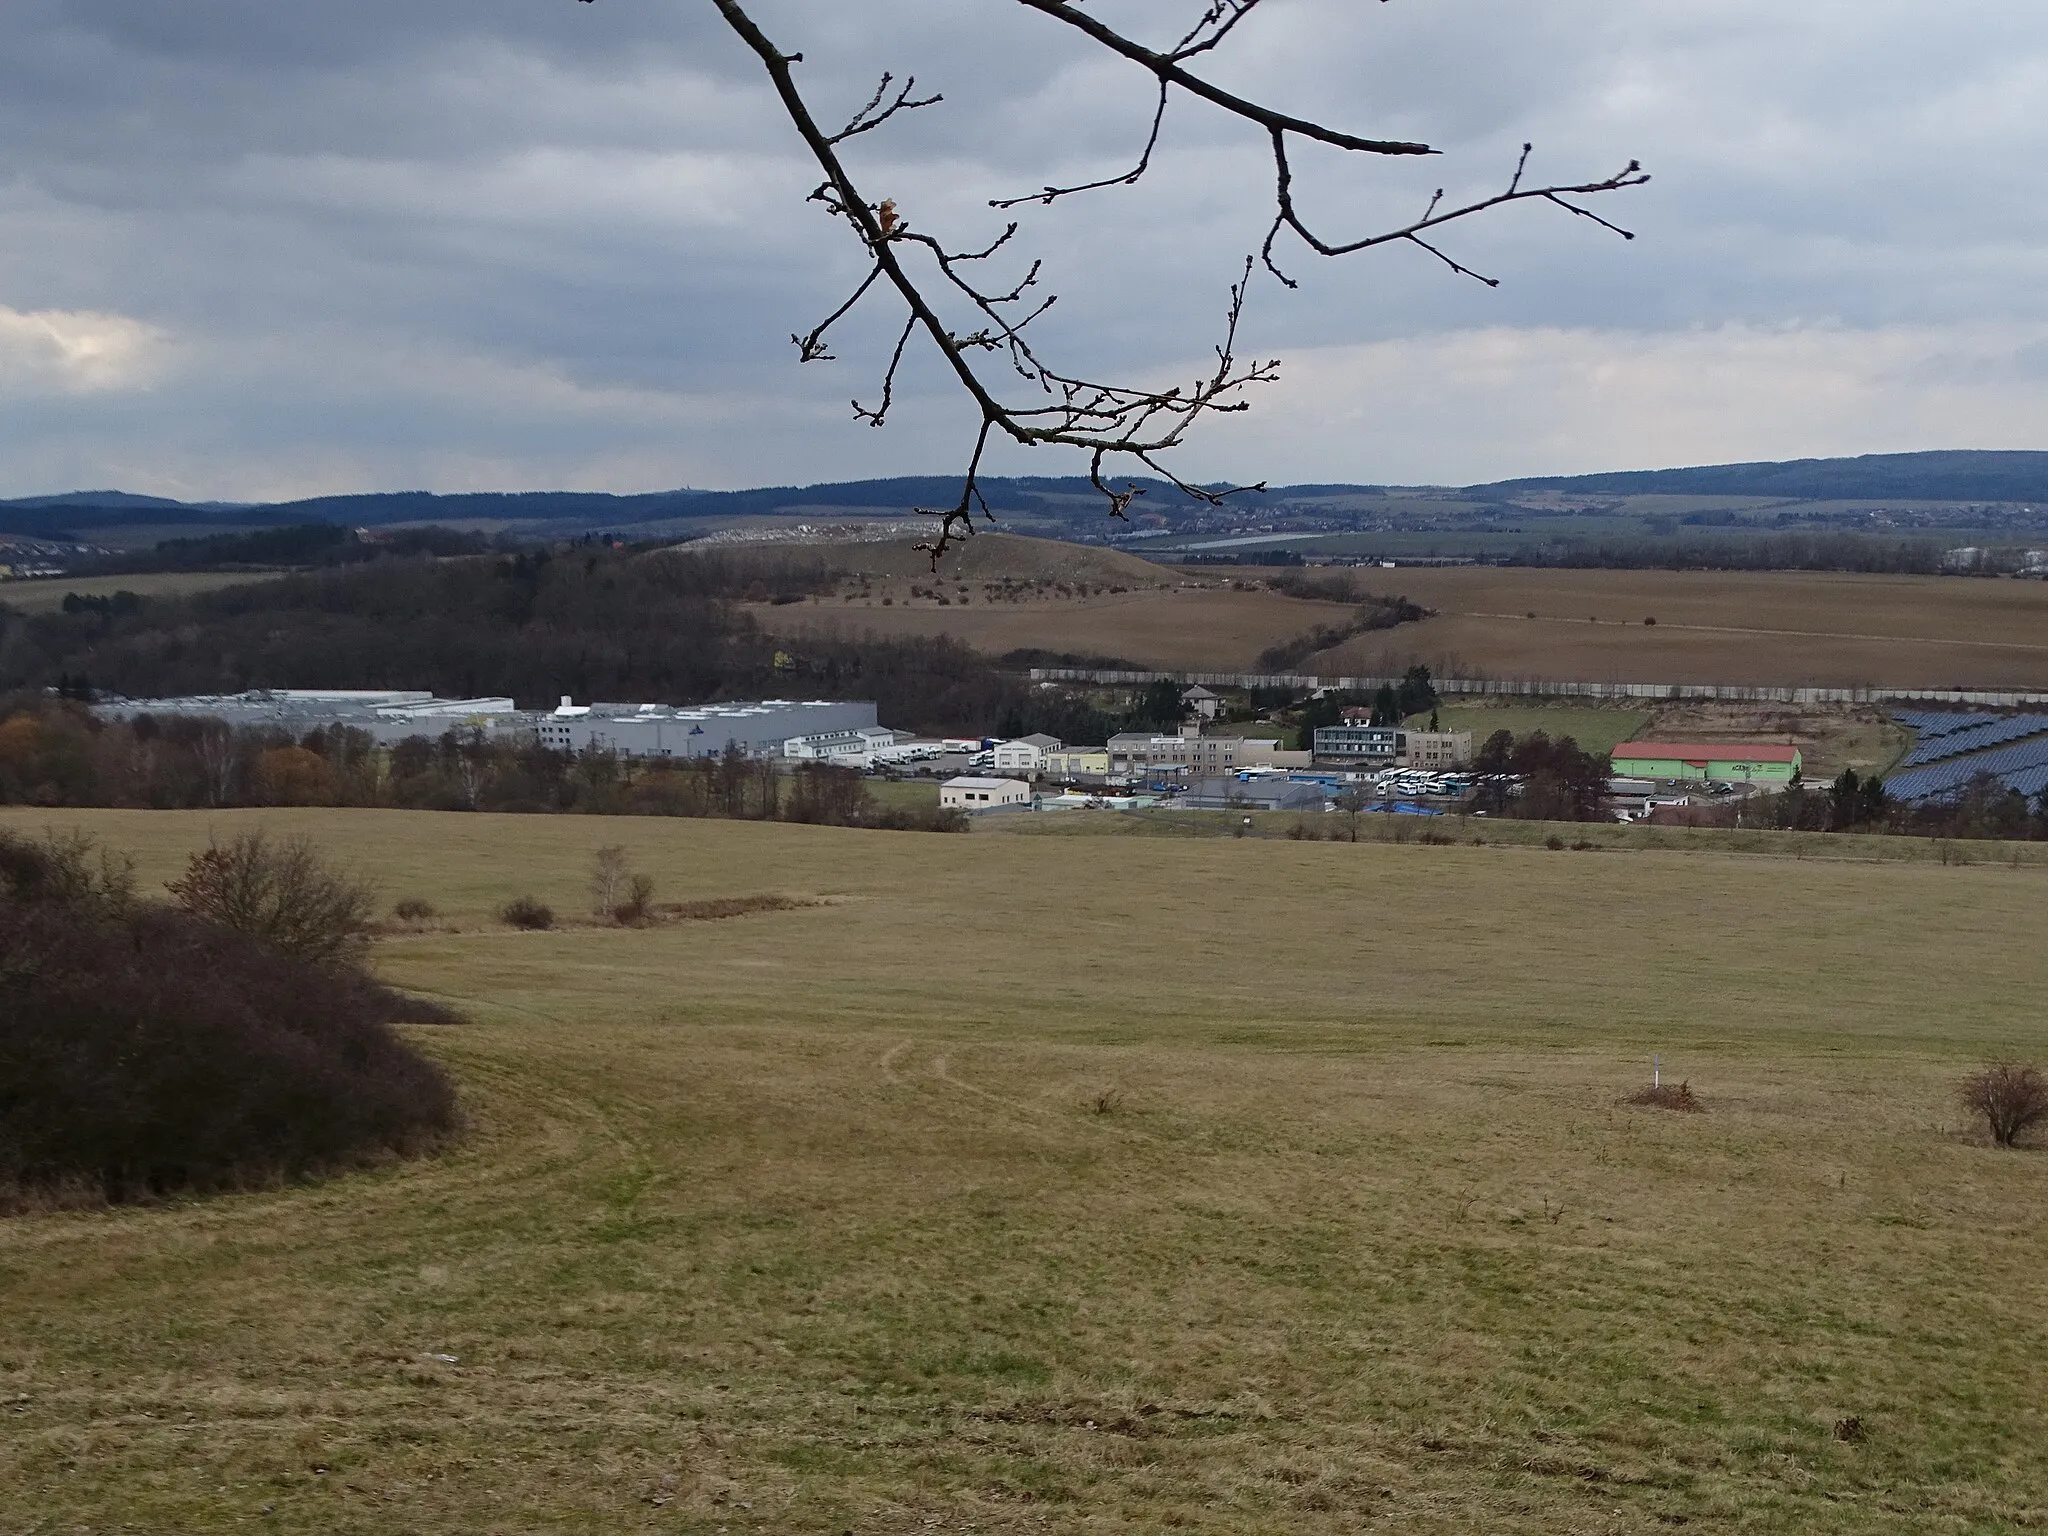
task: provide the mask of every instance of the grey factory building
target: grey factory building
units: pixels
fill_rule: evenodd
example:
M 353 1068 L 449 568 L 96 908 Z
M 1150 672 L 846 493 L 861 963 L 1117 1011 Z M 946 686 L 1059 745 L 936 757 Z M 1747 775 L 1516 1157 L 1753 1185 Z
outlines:
M 560 751 L 579 752 L 593 748 L 632 757 L 689 758 L 720 756 L 733 746 L 745 755 L 781 757 L 790 739 L 877 727 L 875 702 L 766 700 L 685 707 L 626 703 L 574 704 L 567 696 L 552 712 L 520 711 L 512 698 L 441 699 L 425 692 L 394 690 L 279 690 L 155 699 L 107 699 L 93 706 L 104 717 L 168 716 L 211 717 L 234 727 L 270 728 L 301 736 L 317 728 L 351 727 L 387 746 L 414 736 L 438 737 L 451 730 L 478 730 L 496 739 L 523 738 Z
M 298 737 L 315 729 L 345 726 L 367 733 L 380 744 L 392 744 L 412 736 L 438 736 L 450 730 L 476 728 L 494 734 L 531 726 L 532 716 L 521 714 L 510 697 L 442 699 L 426 692 L 399 690 L 277 690 L 255 690 L 235 695 L 202 695 L 149 699 L 107 699 L 93 706 L 96 714 L 117 719 L 148 715 L 216 718 L 233 727 L 274 728 Z
M 870 701 L 765 701 L 681 707 L 600 703 L 578 706 L 565 696 L 556 711 L 538 718 L 537 731 L 542 745 L 571 753 L 593 747 L 632 757 L 698 758 L 723 755 L 732 747 L 749 756 L 781 755 L 789 739 L 876 727 L 878 706 Z

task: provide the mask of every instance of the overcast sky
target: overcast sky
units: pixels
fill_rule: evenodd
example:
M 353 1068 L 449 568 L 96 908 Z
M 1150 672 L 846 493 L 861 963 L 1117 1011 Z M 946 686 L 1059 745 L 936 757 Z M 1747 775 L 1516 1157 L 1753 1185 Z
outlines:
M 726 487 L 958 470 L 973 422 L 930 365 L 912 363 L 894 424 L 878 432 L 853 422 L 848 397 L 870 398 L 898 315 L 878 302 L 839 338 L 837 362 L 800 366 L 787 338 L 827 312 L 863 271 L 851 237 L 804 197 L 817 180 L 749 55 L 705 0 L 10 0 L 0 64 L 0 496 L 108 486 L 192 498 L 263 499 L 346 490 Z M 1244 350 L 1285 360 L 1251 414 L 1204 428 L 1180 462 L 1200 478 L 1459 483 L 1513 475 L 1939 447 L 2048 447 L 2048 8 L 2038 0 L 1548 0 L 1270 0 L 1205 69 L 1221 82 L 1366 135 L 1423 139 L 1444 151 L 1427 162 L 1305 156 L 1308 205 L 1333 235 L 1401 222 L 1440 184 L 1455 196 L 1501 183 L 1526 138 L 1543 178 L 1596 179 L 1639 157 L 1656 180 L 1598 205 L 1641 236 L 1628 244 L 1554 209 L 1509 208 L 1443 238 L 1499 289 L 1454 276 L 1412 248 L 1289 262 L 1301 288 L 1254 282 Z M 859 177 L 922 228 L 969 246 L 1001 229 L 987 199 L 1126 166 L 1151 108 L 1144 76 L 1013 0 L 753 0 L 823 119 L 843 120 L 887 67 L 948 99 L 849 147 Z M 1020 215 L 1059 302 L 1045 334 L 1058 359 L 1096 375 L 1170 379 L 1202 364 L 1234 274 L 1270 214 L 1268 163 L 1258 136 L 1199 104 L 1177 101 L 1149 181 Z M 1090 9 L 1157 42 L 1198 0 L 1095 0 Z M 1077 458 L 1047 449 L 1002 457 L 1000 470 L 1073 474 Z

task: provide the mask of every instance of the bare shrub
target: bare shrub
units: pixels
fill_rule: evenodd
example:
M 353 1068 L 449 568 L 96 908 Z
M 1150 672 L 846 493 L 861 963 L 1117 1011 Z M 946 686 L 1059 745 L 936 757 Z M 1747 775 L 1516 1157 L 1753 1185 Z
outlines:
M 274 843 L 258 830 L 194 854 L 183 876 L 167 885 L 174 901 L 188 912 L 265 941 L 316 963 L 341 965 L 359 957 L 366 943 L 376 899 L 368 886 L 330 865 L 311 842 L 300 837 Z
M 2048 1119 L 2048 1076 L 2035 1066 L 1996 1062 L 1966 1077 L 1958 1089 L 1964 1108 L 1982 1117 L 1996 1146 L 2012 1148 L 2031 1127 Z
M 621 925 L 635 926 L 643 924 L 651 917 L 654 886 L 652 877 L 644 873 L 634 873 L 627 878 L 623 897 L 610 909 L 610 916 Z
M 1124 1106 L 1124 1095 L 1119 1088 L 1110 1088 L 1094 1095 L 1091 1104 L 1092 1112 L 1099 1116 L 1108 1116 L 1118 1113 Z
M 1544 843 L 1545 848 L 1551 851 L 1562 851 L 1567 846 L 1562 838 L 1554 834 L 1546 837 Z
M 189 911 L 141 901 L 112 906 L 96 880 L 79 895 L 69 888 L 78 867 L 91 868 L 90 848 L 76 844 L 51 850 L 0 837 L 0 1211 L 269 1184 L 417 1154 L 442 1146 L 460 1129 L 454 1090 L 440 1070 L 391 1031 L 385 1019 L 403 1000 L 379 987 L 358 967 L 304 954 Z
M 500 908 L 497 915 L 506 925 L 525 930 L 546 930 L 554 927 L 554 915 L 551 908 L 530 895 L 523 895 L 508 902 Z
M 399 920 L 418 926 L 431 921 L 438 916 L 437 910 L 431 902 L 415 897 L 399 900 L 394 907 L 394 914 Z
M 1682 1113 L 1705 1113 L 1705 1106 L 1690 1089 L 1688 1081 L 1677 1085 L 1661 1084 L 1645 1088 L 1627 1097 L 1623 1102 L 1632 1105 L 1651 1107 Z

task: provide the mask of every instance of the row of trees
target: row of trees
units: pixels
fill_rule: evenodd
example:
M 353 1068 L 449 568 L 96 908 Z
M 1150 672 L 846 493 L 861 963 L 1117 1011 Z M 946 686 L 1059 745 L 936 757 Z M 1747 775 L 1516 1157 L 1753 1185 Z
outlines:
M 1846 531 L 1815 532 L 1760 532 L 1747 535 L 1717 534 L 1563 539 L 1519 546 L 1501 563 L 1517 566 L 1569 568 L 1761 571 L 1786 570 L 1839 571 L 1896 574 L 1940 574 L 1944 544 L 1925 537 L 1889 537 Z
M 831 765 L 806 762 L 787 774 L 771 762 L 730 753 L 723 758 L 650 763 L 594 752 L 568 754 L 537 745 L 491 741 L 473 730 L 409 738 L 385 750 L 363 731 L 338 726 L 295 737 L 276 729 L 234 728 L 211 718 L 139 716 L 127 721 L 102 721 L 72 702 L 26 698 L 0 717 L 0 803 L 204 809 L 231 806 L 363 806 L 535 813 L 567 812 L 759 819 L 925 830 L 956 830 L 958 814 L 880 807 L 857 773 Z
M 1934 802 L 1903 804 L 1890 799 L 1879 776 L 1860 777 L 1850 769 L 1824 788 L 1795 784 L 1785 792 L 1735 806 L 1715 807 L 1693 819 L 1705 823 L 1758 825 L 1787 830 L 1878 833 L 1976 840 L 2048 840 L 2048 790 L 2031 799 L 1991 774 L 1979 774 L 1952 797 Z
M 1474 771 L 1480 777 L 1473 808 L 1491 814 L 1541 820 L 1588 821 L 1604 819 L 1607 781 L 1611 770 L 1609 756 L 1584 751 L 1570 735 L 1553 740 L 1541 729 L 1520 737 L 1502 729 L 1489 736 L 1475 756 Z

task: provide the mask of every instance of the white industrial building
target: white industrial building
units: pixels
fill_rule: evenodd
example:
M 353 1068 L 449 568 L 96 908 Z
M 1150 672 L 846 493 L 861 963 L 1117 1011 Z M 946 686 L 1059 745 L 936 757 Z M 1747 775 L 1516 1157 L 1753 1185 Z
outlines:
M 877 706 L 872 702 L 798 701 L 771 700 L 686 707 L 600 703 L 578 706 L 566 695 L 556 710 L 538 720 L 537 729 L 542 745 L 561 751 L 578 752 L 595 749 L 635 758 L 695 758 L 723 756 L 731 749 L 749 757 L 784 756 L 791 739 L 859 731 L 877 727 Z
M 897 732 L 875 725 L 846 730 L 793 737 L 784 743 L 782 755 L 793 760 L 823 762 L 835 765 L 864 770 L 873 766 L 877 760 L 892 757 L 898 744 Z
M 792 739 L 838 743 L 857 739 L 875 748 L 894 745 L 895 733 L 879 729 L 874 702 L 772 700 L 681 708 L 650 704 L 575 704 L 566 695 L 553 712 L 521 711 L 510 697 L 442 699 L 422 690 L 275 690 L 138 700 L 110 699 L 93 706 L 105 718 L 133 718 L 139 715 L 209 717 L 233 727 L 277 729 L 299 737 L 315 729 L 344 726 L 364 732 L 385 746 L 412 737 L 438 737 L 451 730 L 480 732 L 495 739 L 536 739 L 544 746 L 571 753 L 594 749 L 634 757 L 676 758 L 722 756 L 731 747 L 750 757 L 786 757 Z M 817 754 L 831 761 L 849 761 L 834 750 Z
M 381 744 L 392 744 L 412 736 L 438 736 L 452 729 L 477 729 L 493 734 L 526 728 L 531 717 L 520 713 L 510 697 L 443 699 L 419 690 L 326 690 L 274 689 L 227 695 L 202 695 L 140 700 L 109 699 L 94 706 L 95 713 L 114 720 L 146 715 L 214 718 L 234 727 L 278 729 L 298 737 L 313 730 L 343 726 L 364 732 Z
M 981 777 L 959 777 L 944 782 L 940 788 L 940 807 L 970 811 L 987 810 L 1007 806 L 1028 806 L 1033 802 L 1030 786 L 1018 780 Z
M 1043 771 L 1047 754 L 1060 751 L 1063 744 L 1058 738 L 1043 734 L 1033 735 L 997 743 L 992 750 L 992 766 L 998 775 L 1028 779 L 1037 778 Z

